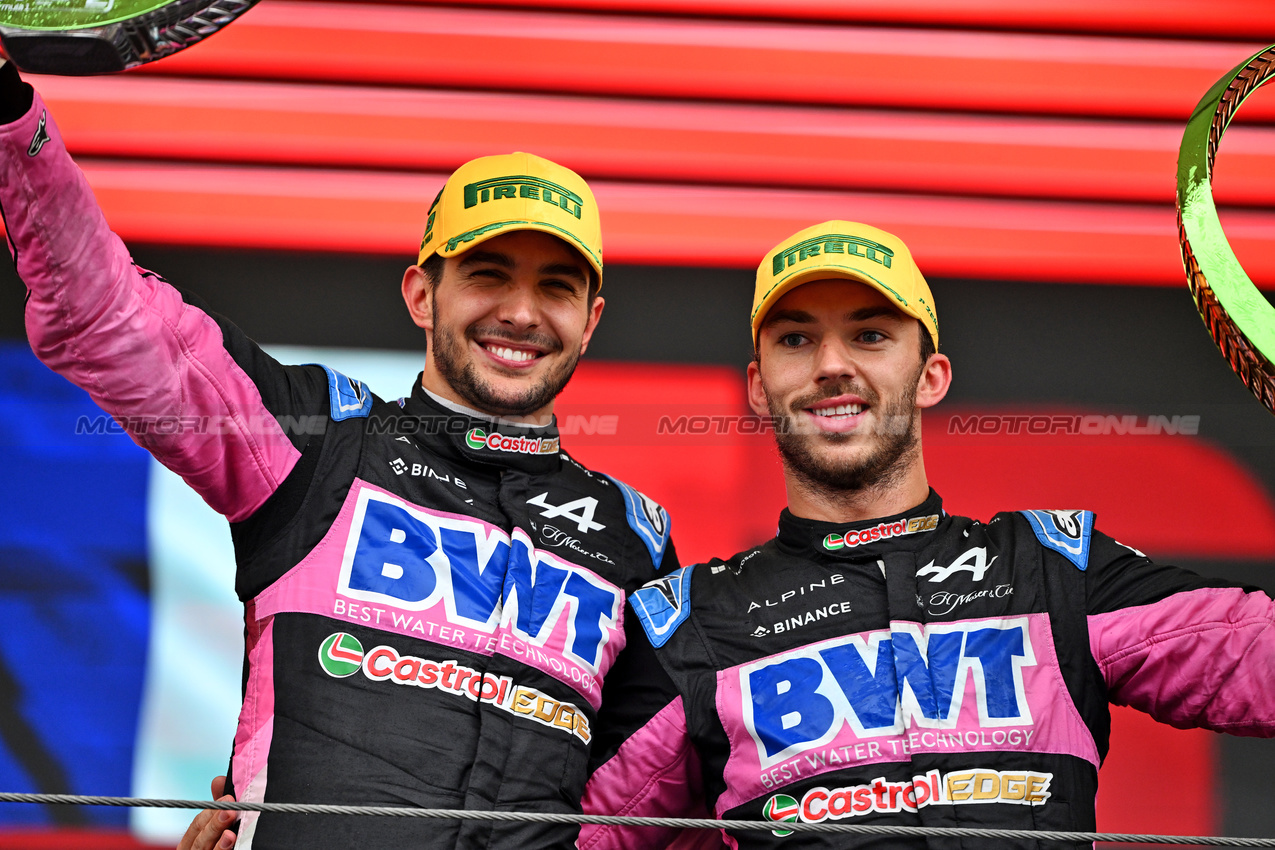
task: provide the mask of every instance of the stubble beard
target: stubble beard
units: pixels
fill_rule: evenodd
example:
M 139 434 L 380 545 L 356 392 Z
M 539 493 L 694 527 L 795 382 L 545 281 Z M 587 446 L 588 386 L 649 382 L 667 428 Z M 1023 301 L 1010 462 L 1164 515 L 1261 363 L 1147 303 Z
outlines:
M 766 397 L 774 428 L 777 446 L 785 465 L 810 492 L 845 497 L 871 490 L 885 491 L 900 481 L 919 454 L 919 439 L 915 407 L 916 383 L 914 379 L 900 395 L 883 404 L 875 395 L 845 382 L 797 399 L 786 410 L 767 390 Z M 866 400 L 874 412 L 876 444 L 865 454 L 852 458 L 839 457 L 818 450 L 820 445 L 842 445 L 863 437 L 858 433 L 813 432 L 798 425 L 797 411 L 824 399 L 853 392 Z
M 568 383 L 579 361 L 579 352 L 567 357 L 518 395 L 499 395 L 489 382 L 480 377 L 473 359 L 468 357 L 467 340 L 478 337 L 506 339 L 510 342 L 538 346 L 552 354 L 562 350 L 561 342 L 542 334 L 513 334 L 500 327 L 481 327 L 473 324 L 460 333 L 450 330 L 440 316 L 436 298 L 431 294 L 435 322 L 430 340 L 435 366 L 442 377 L 464 400 L 477 410 L 498 416 L 524 416 L 532 414 L 550 404 Z

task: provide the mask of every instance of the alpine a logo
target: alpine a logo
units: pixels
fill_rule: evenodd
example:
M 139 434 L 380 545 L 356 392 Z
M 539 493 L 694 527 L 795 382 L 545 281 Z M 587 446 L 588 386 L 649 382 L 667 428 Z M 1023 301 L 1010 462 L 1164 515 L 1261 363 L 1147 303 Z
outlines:
M 541 516 L 548 519 L 564 518 L 575 523 L 580 533 L 585 533 L 606 529 L 605 525 L 593 520 L 599 503 L 595 497 L 582 497 L 556 506 L 548 502 L 549 494 L 547 491 L 527 500 L 527 504 L 541 508 Z
M 940 567 L 933 561 L 916 571 L 917 578 L 928 576 L 931 583 L 937 583 L 945 581 L 957 572 L 964 571 L 971 573 L 971 581 L 981 581 L 989 568 L 993 565 L 999 556 L 994 556 L 989 560 L 987 556 L 987 550 L 983 547 L 973 547 L 965 552 L 948 566 Z
M 494 431 L 490 433 L 481 428 L 472 428 L 466 435 L 466 443 L 469 448 L 476 450 L 488 449 L 494 451 L 531 455 L 552 454 L 559 450 L 560 439 L 556 437 L 550 438 L 541 437 L 531 438 L 520 436 L 507 436 Z
M 558 700 L 534 688 L 514 684 L 510 676 L 496 676 L 461 665 L 455 660 L 435 661 L 400 653 L 390 646 L 380 645 L 364 653 L 360 640 L 347 633 L 339 632 L 331 635 L 322 642 L 319 649 L 319 662 L 325 673 L 335 678 L 346 678 L 360 671 L 371 681 L 387 681 L 397 685 L 435 690 L 487 704 L 547 727 L 555 728 L 572 735 L 587 745 L 591 739 L 588 717 L 572 703 Z
M 874 527 L 829 534 L 823 539 L 823 547 L 829 551 L 837 551 L 846 548 L 851 548 L 878 541 L 916 533 L 932 531 L 936 528 L 940 518 L 938 514 L 886 523 L 881 523 Z

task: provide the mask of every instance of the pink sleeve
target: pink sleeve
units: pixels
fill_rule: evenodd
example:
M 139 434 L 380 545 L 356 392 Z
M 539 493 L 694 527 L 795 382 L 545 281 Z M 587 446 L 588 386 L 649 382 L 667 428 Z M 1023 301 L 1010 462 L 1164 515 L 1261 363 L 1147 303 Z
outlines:
M 57 128 L 37 92 L 31 110 L 20 120 L 0 127 L 0 207 L 17 271 L 29 290 L 25 318 L 31 346 L 43 363 L 80 387 L 162 463 L 183 477 L 211 506 L 234 522 L 247 517 L 266 500 L 296 463 L 299 453 L 265 406 L 257 386 L 225 349 L 221 327 L 205 312 L 184 302 L 181 294 L 158 278 L 135 267 L 124 244 L 109 228 L 82 173 L 69 158 Z
M 1091 649 L 1110 690 L 1111 701 L 1141 709 L 1162 722 L 1181 728 L 1200 727 L 1247 736 L 1275 737 L 1275 602 L 1261 591 L 1247 592 L 1240 588 L 1204 588 L 1176 593 L 1158 602 L 1088 617 Z
M 680 695 L 622 744 L 616 754 L 596 770 L 586 786 L 582 807 L 586 814 L 653 817 L 704 818 L 708 816 L 704 803 L 699 759 L 688 735 L 682 699 Z M 680 830 L 669 828 L 584 825 L 578 841 L 578 850 L 655 850 L 665 848 L 684 850 L 712 850 L 723 846 L 721 832 L 708 830 Z

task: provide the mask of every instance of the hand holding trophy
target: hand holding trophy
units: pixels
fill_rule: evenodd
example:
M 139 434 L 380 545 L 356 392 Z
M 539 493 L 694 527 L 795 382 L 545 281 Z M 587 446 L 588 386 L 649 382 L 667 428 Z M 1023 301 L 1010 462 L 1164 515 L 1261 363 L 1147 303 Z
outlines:
M 0 39 L 6 55 L 24 72 L 70 75 L 88 75 L 121 71 L 176 53 L 220 30 L 250 8 L 257 0 L 0 0 Z

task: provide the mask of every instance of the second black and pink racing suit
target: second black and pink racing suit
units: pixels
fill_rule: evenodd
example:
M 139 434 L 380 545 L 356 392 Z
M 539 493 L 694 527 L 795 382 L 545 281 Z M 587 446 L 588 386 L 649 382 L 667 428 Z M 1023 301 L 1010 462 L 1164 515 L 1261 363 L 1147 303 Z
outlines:
M 134 262 L 110 230 L 42 102 L 8 65 L 0 69 L 0 202 L 17 270 L 29 290 L 25 318 L 32 347 L 43 362 L 84 389 L 140 443 L 229 520 L 236 553 L 235 586 L 245 608 L 244 696 L 229 772 L 232 792 L 245 802 L 303 802 L 552 813 L 577 813 L 591 762 L 619 746 L 607 730 L 603 705 L 642 712 L 641 685 L 625 674 L 623 648 L 633 630 L 625 594 L 677 563 L 664 510 L 635 489 L 582 466 L 561 449 L 556 427 L 526 428 L 455 410 L 416 388 L 399 402 L 379 400 L 361 383 L 322 366 L 279 364 L 230 322 Z M 240 848 L 569 848 L 577 827 L 554 824 L 249 813 L 238 832 Z
M 692 815 L 702 797 L 716 818 L 776 821 L 774 831 L 726 831 L 728 845 L 744 848 L 1071 846 L 1022 841 L 850 837 L 785 831 L 784 822 L 1094 831 L 1098 769 L 1108 749 L 1110 703 L 1133 706 L 1168 724 L 1254 736 L 1275 736 L 1275 605 L 1267 594 L 1162 565 L 1094 530 L 1094 515 L 1086 511 L 1035 510 L 998 514 L 989 524 L 946 514 L 933 491 L 926 501 L 902 515 L 845 525 L 808 521 L 783 512 L 776 539 L 727 559 L 686 567 L 641 589 L 630 599 L 656 657 L 672 681 L 660 709 L 591 777 L 585 809 L 638 815 Z M 672 833 L 586 826 L 580 850 L 660 847 Z

